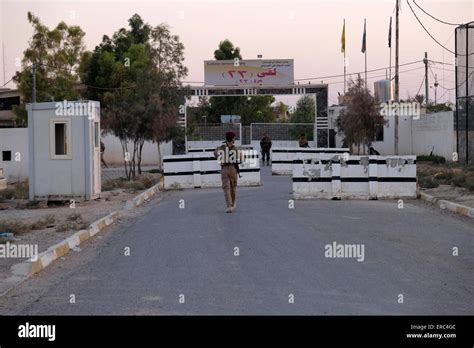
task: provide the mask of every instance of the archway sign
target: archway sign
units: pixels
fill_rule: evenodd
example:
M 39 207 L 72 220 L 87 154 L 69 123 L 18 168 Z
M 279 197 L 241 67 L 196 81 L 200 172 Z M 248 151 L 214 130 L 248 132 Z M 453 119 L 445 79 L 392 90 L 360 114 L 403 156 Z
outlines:
M 233 60 L 209 61 L 204 61 L 205 81 L 205 86 L 189 86 L 190 96 L 223 97 L 278 95 L 310 95 L 314 99 L 315 107 L 314 138 L 317 142 L 317 130 L 327 130 L 327 147 L 329 147 L 328 93 L 328 84 L 294 84 L 292 59 L 271 59 L 241 60 L 237 58 Z M 185 102 L 184 113 L 180 120 L 180 125 L 187 127 L 187 108 Z M 185 140 L 187 150 L 187 136 Z

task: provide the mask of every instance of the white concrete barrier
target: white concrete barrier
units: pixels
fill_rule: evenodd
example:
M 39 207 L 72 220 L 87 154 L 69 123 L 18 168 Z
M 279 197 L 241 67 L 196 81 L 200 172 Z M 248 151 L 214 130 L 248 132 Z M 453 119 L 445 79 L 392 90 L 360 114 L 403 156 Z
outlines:
M 271 150 L 272 175 L 291 175 L 293 170 L 293 162 L 297 157 L 300 159 L 309 159 L 314 157 L 319 154 L 336 154 L 349 153 L 349 148 L 305 148 L 293 147 L 289 148 L 281 147 L 273 148 Z
M 319 154 L 310 159 L 299 158 L 294 161 L 293 170 L 293 196 L 298 199 L 313 198 L 342 199 L 367 199 L 390 198 L 416 198 L 416 156 L 348 156 L 324 154 Z
M 192 152 L 185 155 L 164 156 L 163 163 L 164 189 L 194 188 L 219 187 L 222 185 L 220 172 L 221 168 L 219 163 L 214 157 L 213 153 L 206 151 Z M 239 165 L 241 177 L 238 180 L 238 186 L 256 186 L 261 185 L 260 168 L 258 153 L 251 153 L 245 153 L 245 161 Z

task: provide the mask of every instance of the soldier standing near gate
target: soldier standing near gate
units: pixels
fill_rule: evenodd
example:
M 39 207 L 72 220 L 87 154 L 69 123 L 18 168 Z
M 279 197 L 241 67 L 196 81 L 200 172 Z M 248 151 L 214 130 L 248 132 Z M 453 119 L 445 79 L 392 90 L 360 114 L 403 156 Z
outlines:
M 262 138 L 260 142 L 261 149 L 262 155 L 262 165 L 266 164 L 265 163 L 265 157 L 266 159 L 267 165 L 269 165 L 270 159 L 270 152 L 272 144 L 272 142 L 270 138 L 268 137 L 266 133 L 265 133 Z
M 224 194 L 227 207 L 226 212 L 231 213 L 236 209 L 236 192 L 237 182 L 239 174 L 240 152 L 234 144 L 236 136 L 234 132 L 230 131 L 226 133 L 226 141 L 214 151 L 215 158 L 220 162 L 221 168 L 221 177 Z

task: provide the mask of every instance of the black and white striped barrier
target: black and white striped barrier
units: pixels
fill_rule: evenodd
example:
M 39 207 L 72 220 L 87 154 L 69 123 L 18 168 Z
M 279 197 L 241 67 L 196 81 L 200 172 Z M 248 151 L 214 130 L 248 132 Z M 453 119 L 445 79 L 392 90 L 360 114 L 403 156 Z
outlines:
M 367 199 L 390 198 L 416 198 L 416 156 L 357 156 L 321 154 L 312 159 L 298 159 L 294 161 L 293 170 L 293 194 L 296 199 L 315 198 L 342 199 Z
M 315 155 L 324 154 L 340 154 L 345 153 L 349 154 L 349 148 L 301 148 L 271 148 L 272 174 L 277 175 L 292 175 L 293 167 L 293 162 L 297 157 L 300 159 L 309 159 L 315 157 Z
M 220 173 L 221 169 L 219 162 L 214 158 L 214 154 L 206 151 L 192 152 L 185 155 L 164 156 L 163 161 L 164 189 L 194 188 L 218 187 L 222 186 Z M 245 160 L 239 165 L 241 177 L 238 180 L 238 186 L 256 186 L 261 185 L 259 155 L 251 150 L 244 151 Z

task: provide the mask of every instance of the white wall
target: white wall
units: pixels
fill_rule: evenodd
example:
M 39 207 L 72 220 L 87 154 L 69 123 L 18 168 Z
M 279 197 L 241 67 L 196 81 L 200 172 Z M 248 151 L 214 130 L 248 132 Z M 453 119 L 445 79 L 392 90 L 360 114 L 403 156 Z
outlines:
M 453 111 L 423 114 L 417 119 L 412 117 L 399 117 L 399 155 L 429 155 L 433 149 L 433 154 L 444 156 L 449 162 L 452 158 L 452 155 L 455 150 L 455 141 L 454 120 Z M 384 127 L 384 140 L 372 143 L 373 148 L 378 151 L 381 155 L 390 155 L 394 154 L 395 117 L 385 116 L 387 123 Z M 342 147 L 342 135 L 336 134 L 336 147 Z
M 112 134 L 109 134 L 101 138 L 105 146 L 104 158 L 105 162 L 109 165 L 123 165 L 123 153 L 121 144 L 119 138 L 118 138 Z M 158 149 L 156 143 L 146 141 L 143 147 L 142 156 L 142 165 L 151 165 L 155 166 L 159 164 Z M 172 155 L 172 142 L 168 142 L 160 144 L 161 155 L 163 156 Z M 133 144 L 128 143 L 128 148 L 129 152 L 133 152 Z
M 413 125 L 413 134 L 414 132 L 413 143 L 414 153 L 417 155 L 431 154 L 432 149 L 434 154 L 444 156 L 448 161 L 452 161 L 452 155 L 456 148 L 454 124 L 454 117 L 452 111 L 443 112 L 428 114 L 424 118 L 423 116 L 418 120 L 414 120 Z
M 28 178 L 28 128 L 0 128 L 0 168 L 3 168 L 6 174 L 7 182 L 14 182 L 24 180 Z M 2 161 L 2 151 L 11 151 L 11 161 Z M 20 154 L 18 158 L 15 158 L 17 153 Z M 19 161 L 15 160 L 19 158 Z

